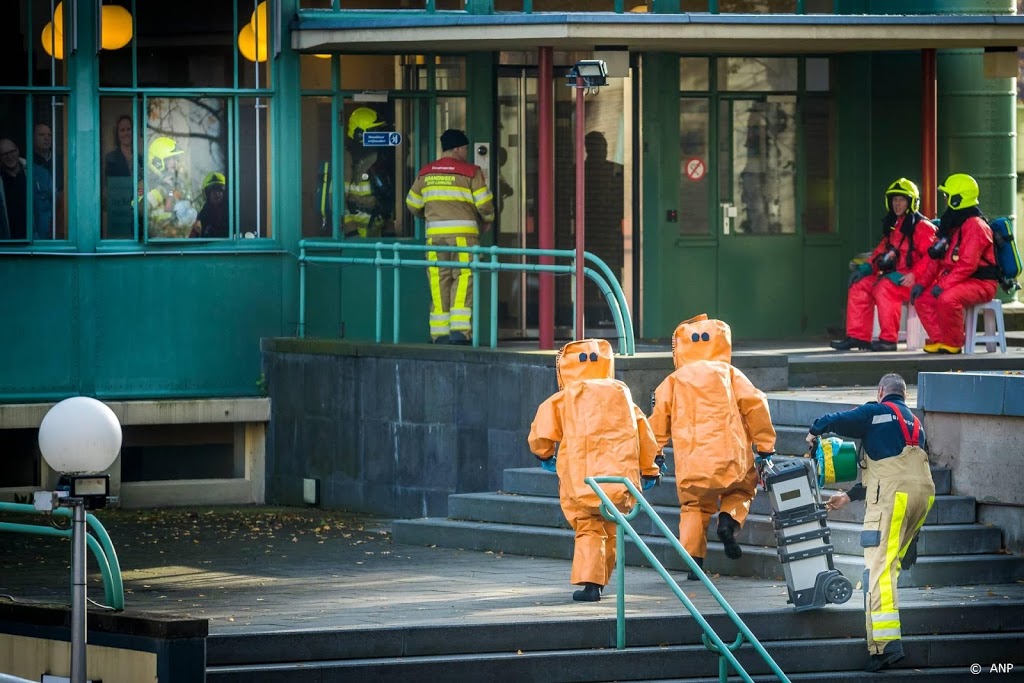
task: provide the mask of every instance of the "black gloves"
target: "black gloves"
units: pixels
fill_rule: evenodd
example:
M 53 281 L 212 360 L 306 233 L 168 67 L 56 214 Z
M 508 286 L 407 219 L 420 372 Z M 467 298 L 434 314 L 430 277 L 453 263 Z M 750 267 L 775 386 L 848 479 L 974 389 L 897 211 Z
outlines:
M 924 289 L 923 285 L 916 284 L 911 288 L 910 299 L 910 303 L 914 304 L 917 298 L 923 293 Z
M 942 289 L 939 285 L 935 285 L 932 289 L 931 292 L 932 296 L 937 299 L 939 297 L 943 290 Z

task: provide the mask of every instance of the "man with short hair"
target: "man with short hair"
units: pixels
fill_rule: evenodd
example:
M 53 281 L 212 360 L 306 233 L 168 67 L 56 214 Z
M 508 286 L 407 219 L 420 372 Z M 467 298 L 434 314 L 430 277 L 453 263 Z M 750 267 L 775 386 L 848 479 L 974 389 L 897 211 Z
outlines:
M 900 569 L 910 569 L 916 559 L 916 537 L 934 501 L 935 490 L 925 446 L 925 435 L 920 421 L 906 404 L 906 383 L 899 374 L 886 374 L 878 383 L 877 400 L 848 411 L 826 414 L 813 423 L 805 440 L 811 444 L 825 432 L 861 439 L 864 452 L 862 481 L 846 492 L 840 491 L 826 502 L 826 509 L 839 510 L 852 500 L 867 500 L 861 537 L 865 560 L 864 578 L 866 635 L 869 657 L 865 670 L 872 673 L 887 668 L 904 658 L 898 607 L 897 584 Z
M 441 134 L 442 156 L 421 169 L 406 198 L 407 207 L 413 215 L 426 219 L 426 245 L 469 247 L 478 245 L 481 231 L 486 232 L 495 218 L 493 198 L 480 168 L 467 162 L 469 140 L 462 130 L 450 129 Z M 428 272 L 431 300 L 429 324 L 432 343 L 471 344 L 472 272 L 467 268 L 429 267 Z M 468 252 L 429 251 L 428 260 L 456 261 L 467 264 L 471 259 Z
M 27 238 L 29 182 L 25 171 L 26 161 L 20 157 L 19 147 L 10 138 L 0 138 L 0 181 L 2 181 L 7 230 L 4 238 L 12 240 L 23 240 Z M 37 165 L 33 169 L 32 195 L 33 221 L 33 232 L 36 239 L 51 239 L 53 186 L 51 177 L 46 169 Z

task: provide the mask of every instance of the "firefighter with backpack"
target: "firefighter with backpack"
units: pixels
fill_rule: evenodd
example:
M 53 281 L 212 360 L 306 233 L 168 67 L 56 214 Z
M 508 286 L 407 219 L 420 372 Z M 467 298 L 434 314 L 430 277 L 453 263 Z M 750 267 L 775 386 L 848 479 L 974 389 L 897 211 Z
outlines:
M 528 439 L 529 446 L 546 470 L 558 472 L 560 505 L 566 519 L 576 533 L 570 583 L 583 587 L 572 594 L 575 601 L 597 602 L 616 565 L 616 524 L 602 516 L 600 498 L 584 480 L 591 476 L 623 476 L 646 490 L 661 481 L 660 461 L 656 460 L 657 447 L 652 430 L 642 410 L 634 404 L 628 387 L 614 376 L 614 358 L 610 344 L 601 338 L 568 342 L 556 356 L 556 370 L 559 390 L 540 405 L 532 424 Z M 628 512 L 636 501 L 623 485 L 601 484 L 603 490 L 620 511 Z
M 844 351 L 858 348 L 873 351 L 896 351 L 903 304 L 910 300 L 912 287 L 924 277 L 930 265 L 927 250 L 935 242 L 935 226 L 919 212 L 920 196 L 917 185 L 907 178 L 899 178 L 889 185 L 885 193 L 886 214 L 883 220 L 881 239 L 868 260 L 860 265 L 850 276 L 846 317 L 846 338 L 831 342 L 832 349 Z M 877 307 L 879 333 L 877 341 L 871 341 L 874 312 Z
M 965 308 L 994 299 L 1001 273 L 995 254 L 993 232 L 979 206 L 979 185 L 969 174 L 951 174 L 938 189 L 947 196 L 947 209 L 941 217 L 936 242 L 929 248 L 930 264 L 925 278 L 913 287 L 911 299 L 929 339 L 923 350 L 928 353 L 961 354 L 965 339 Z

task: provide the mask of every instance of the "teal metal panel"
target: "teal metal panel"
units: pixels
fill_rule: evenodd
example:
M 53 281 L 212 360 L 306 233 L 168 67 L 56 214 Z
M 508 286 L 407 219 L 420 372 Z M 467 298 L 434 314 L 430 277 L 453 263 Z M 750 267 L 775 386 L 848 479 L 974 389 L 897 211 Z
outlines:
M 90 316 L 83 321 L 82 335 L 95 338 L 96 395 L 108 398 L 131 397 L 256 395 L 260 368 L 259 339 L 281 335 L 282 271 L 292 267 L 291 257 L 278 254 L 246 255 L 159 256 L 150 254 L 144 257 L 115 257 L 94 259 L 96 287 L 101 296 Z
M 74 395 L 79 376 L 79 323 L 82 318 L 78 297 L 80 261 L 69 257 L 39 257 L 20 259 L 5 257 L 0 263 L 0 291 L 8 293 L 0 299 L 0 349 L 0 395 L 7 395 L 6 400 L 24 400 L 36 395 L 41 400 L 55 396 Z
M 340 319 L 344 326 L 346 339 L 372 341 L 375 337 L 376 321 L 374 301 L 376 281 L 373 267 L 346 265 L 341 268 L 341 298 Z M 402 268 L 400 279 L 400 303 L 398 312 L 400 331 L 399 341 L 406 343 L 429 343 L 428 321 L 429 311 L 429 294 L 426 270 L 417 268 Z M 394 329 L 393 285 L 393 269 L 382 269 L 381 281 L 383 333 L 382 342 L 388 343 L 392 342 Z M 487 313 L 481 312 L 481 333 L 486 334 Z

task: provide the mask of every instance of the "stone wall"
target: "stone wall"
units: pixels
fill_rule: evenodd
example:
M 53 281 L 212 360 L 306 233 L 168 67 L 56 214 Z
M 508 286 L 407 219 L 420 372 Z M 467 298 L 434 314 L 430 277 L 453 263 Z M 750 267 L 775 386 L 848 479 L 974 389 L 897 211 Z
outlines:
M 557 389 L 553 352 L 418 345 L 393 346 L 328 340 L 265 339 L 262 345 L 264 370 L 272 407 L 266 458 L 266 502 L 303 505 L 303 479 L 319 479 L 321 505 L 396 517 L 446 516 L 448 494 L 500 490 L 505 468 L 534 466 L 538 463 L 527 447 L 526 438 L 537 407 Z M 673 370 L 669 352 L 638 357 L 616 357 L 616 376 L 629 385 L 635 402 L 649 414 L 651 391 Z M 786 357 L 737 354 L 734 363 L 765 391 L 786 388 Z
M 952 469 L 953 494 L 974 497 L 977 501 L 978 522 L 1002 527 L 1004 534 L 1004 545 L 1013 552 L 1024 552 L 1024 375 L 1009 373 L 923 373 L 919 376 L 918 407 L 924 410 L 929 454 L 933 463 Z

